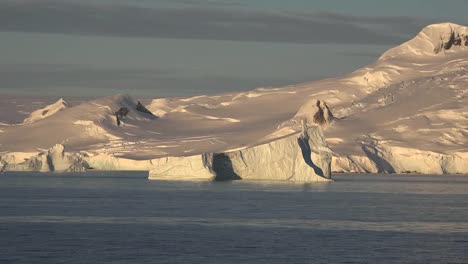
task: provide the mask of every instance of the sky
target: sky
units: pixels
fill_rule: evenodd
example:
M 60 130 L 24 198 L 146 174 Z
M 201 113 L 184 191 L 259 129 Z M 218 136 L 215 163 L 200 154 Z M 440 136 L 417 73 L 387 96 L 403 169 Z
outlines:
M 42 0 L 0 0 L 0 94 L 43 96 L 105 96 L 121 93 L 150 98 L 211 94 L 252 89 L 258 87 L 275 87 L 332 77 L 348 73 L 373 62 L 385 51 L 412 38 L 426 25 L 441 22 L 452 22 L 468 26 L 468 1 L 463 0 L 271 0 Z

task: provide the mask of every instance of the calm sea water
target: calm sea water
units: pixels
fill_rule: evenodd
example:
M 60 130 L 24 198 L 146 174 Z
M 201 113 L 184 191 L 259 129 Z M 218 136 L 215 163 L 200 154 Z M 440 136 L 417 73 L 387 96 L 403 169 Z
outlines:
M 97 173 L 78 175 L 15 173 L 0 174 L 0 263 L 250 263 L 468 263 L 468 176 L 356 175 L 335 175 L 336 182 L 304 185 L 266 182 L 182 182 L 148 181 L 143 173 Z

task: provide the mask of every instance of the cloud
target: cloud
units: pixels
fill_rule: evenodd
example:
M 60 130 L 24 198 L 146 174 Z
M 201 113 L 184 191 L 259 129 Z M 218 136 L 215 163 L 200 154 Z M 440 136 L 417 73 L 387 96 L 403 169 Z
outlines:
M 418 32 L 421 28 L 420 20 L 407 17 L 359 17 L 330 13 L 308 14 L 280 13 L 239 9 L 226 6 L 225 8 L 201 7 L 196 6 L 197 1 L 178 0 L 195 4 L 191 6 L 182 6 L 177 8 L 149 7 L 143 7 L 126 5 L 96 4 L 85 4 L 72 1 L 25 1 L 20 0 L 10 1 L 0 2 L 0 31 L 39 32 L 86 35 L 169 38 L 184 39 L 200 39 L 299 43 L 383 44 L 388 45 L 397 44 L 407 40 L 410 35 Z M 395 27 L 402 28 L 407 35 L 395 34 Z
M 204 6 L 214 6 L 212 5 L 219 6 L 244 6 L 244 4 L 242 3 L 237 2 L 228 0 L 158 0 L 159 3 L 163 3 L 176 4 L 184 5 L 199 6 L 203 5 Z
M 361 27 L 380 32 L 382 34 L 391 34 L 403 36 L 412 36 L 424 27 L 431 23 L 443 22 L 436 19 L 430 18 L 411 17 L 403 16 L 358 16 L 342 14 L 324 12 L 315 15 L 326 21 L 338 23 L 351 23 Z
M 361 57 L 367 57 L 376 59 L 381 55 L 380 53 L 372 52 L 359 52 L 347 51 L 339 52 L 339 54 L 346 56 Z
M 229 91 L 245 90 L 272 85 L 284 85 L 294 82 L 290 79 L 270 78 L 256 78 L 236 77 L 225 75 L 195 75 L 189 72 L 184 72 L 167 69 L 101 68 L 95 68 L 83 65 L 61 64 L 0 64 L 0 77 L 2 84 L 0 94 L 21 94 L 47 96 L 53 96 L 57 94 L 77 96 L 87 95 L 92 96 L 101 96 L 119 93 L 128 93 L 136 96 L 149 97 L 161 97 L 184 96 L 219 93 Z

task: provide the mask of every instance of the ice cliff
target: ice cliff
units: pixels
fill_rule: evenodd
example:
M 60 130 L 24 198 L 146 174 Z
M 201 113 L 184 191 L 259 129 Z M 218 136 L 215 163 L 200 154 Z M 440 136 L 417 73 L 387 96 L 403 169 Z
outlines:
M 267 143 L 236 151 L 224 153 L 217 153 L 210 155 L 206 158 L 208 166 L 220 179 L 227 178 L 236 179 L 267 180 L 278 180 L 298 182 L 314 182 L 329 181 L 331 178 L 331 166 L 332 152 L 328 147 L 323 136 L 322 129 L 318 126 L 314 126 L 308 129 L 305 125 L 304 128 L 300 134 L 295 134 Z
M 239 179 L 262 180 L 278 180 L 298 182 L 318 182 L 331 180 L 331 151 L 327 146 L 321 128 L 316 125 L 307 129 L 306 125 L 300 134 L 296 133 L 273 141 L 235 151 L 222 153 L 206 153 L 198 155 L 181 157 L 167 157 L 141 161 L 115 157 L 107 155 L 100 155 L 92 156 L 85 154 L 75 154 L 65 153 L 63 145 L 57 145 L 45 152 L 40 153 L 24 158 L 25 154 L 19 155 L 11 154 L 4 156 L 0 156 L 0 168 L 9 171 L 71 172 L 82 172 L 88 169 L 103 170 L 138 170 L 149 171 L 149 179 L 194 180 L 234 180 Z
M 66 153 L 63 145 L 57 144 L 45 152 L 41 152 L 36 154 L 32 153 L 12 153 L 2 156 L 0 154 L 0 171 L 28 171 L 51 172 L 85 172 L 88 166 L 80 154 L 76 154 Z
M 149 170 L 149 179 L 192 180 L 234 180 L 239 179 L 262 180 L 282 180 L 298 182 L 312 182 L 329 181 L 331 177 L 331 151 L 327 146 L 321 128 L 317 126 L 309 127 L 305 128 L 300 134 L 296 133 L 284 137 L 277 140 L 235 151 L 219 153 L 205 153 L 197 155 L 181 157 L 166 157 L 144 161 L 137 161 L 103 155 L 84 158 L 91 168 L 101 170 Z

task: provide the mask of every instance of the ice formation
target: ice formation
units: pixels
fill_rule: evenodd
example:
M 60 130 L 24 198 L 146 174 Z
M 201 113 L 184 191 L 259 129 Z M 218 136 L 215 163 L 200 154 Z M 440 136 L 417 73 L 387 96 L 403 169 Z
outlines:
M 15 124 L 0 124 L 0 170 L 57 171 L 110 170 L 148 170 L 150 179 L 219 179 L 282 180 L 300 182 L 330 181 L 331 172 L 427 173 L 431 174 L 468 173 L 468 48 L 466 44 L 467 28 L 457 24 L 443 23 L 427 26 L 413 39 L 384 53 L 376 62 L 345 76 L 279 88 L 260 88 L 246 92 L 199 96 L 187 98 L 158 98 L 145 105 L 125 94 L 96 99 L 71 107 L 62 100 L 35 112 L 23 122 Z
M 64 100 L 60 99 L 56 102 L 46 107 L 35 111 L 30 114 L 23 122 L 24 123 L 32 123 L 39 120 L 49 117 L 57 113 L 58 112 L 63 110 L 68 107 L 68 103 Z
M 57 144 L 46 151 L 35 154 L 31 153 L 11 153 L 6 155 L 0 156 L 0 171 L 4 170 L 7 171 L 29 171 L 52 172 L 84 172 L 88 167 L 87 163 L 85 162 L 80 154 L 76 154 L 66 153 L 63 145 Z

